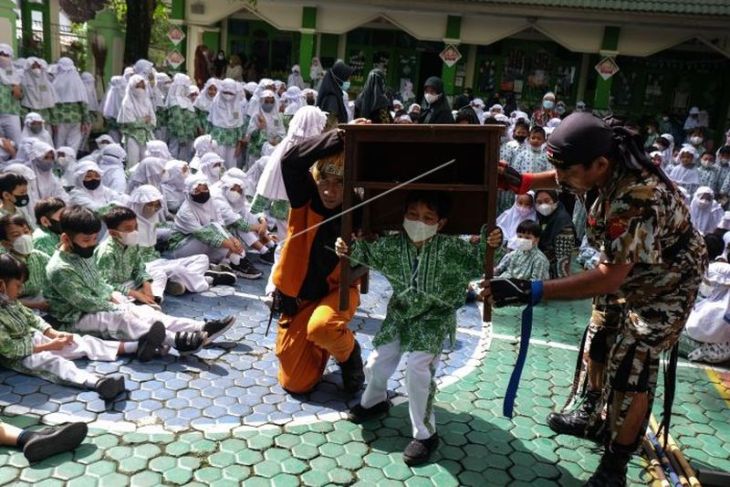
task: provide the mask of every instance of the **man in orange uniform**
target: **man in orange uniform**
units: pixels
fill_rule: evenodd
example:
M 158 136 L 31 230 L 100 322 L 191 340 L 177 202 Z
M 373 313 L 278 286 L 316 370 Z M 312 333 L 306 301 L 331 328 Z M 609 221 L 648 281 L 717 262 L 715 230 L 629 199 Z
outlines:
M 292 393 L 304 393 L 310 391 L 321 379 L 330 355 L 336 359 L 342 370 L 343 388 L 353 394 L 362 388 L 364 381 L 363 366 L 360 347 L 348 325 L 359 303 L 359 292 L 355 282 L 350 289 L 349 310 L 339 311 L 339 259 L 331 247 L 340 234 L 340 218 L 315 226 L 340 213 L 343 199 L 344 146 L 342 132 L 335 130 L 303 141 L 289 149 L 282 159 L 282 175 L 291 206 L 288 224 L 288 233 L 273 280 L 280 297 L 282 314 L 279 324 L 276 346 L 276 354 L 280 363 L 278 379 L 283 388 Z

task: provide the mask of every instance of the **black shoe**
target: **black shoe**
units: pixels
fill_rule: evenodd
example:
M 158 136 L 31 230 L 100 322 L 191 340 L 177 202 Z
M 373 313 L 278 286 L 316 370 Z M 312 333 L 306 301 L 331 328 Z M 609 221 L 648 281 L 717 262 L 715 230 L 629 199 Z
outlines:
M 565 413 L 558 413 L 552 412 L 547 417 L 548 426 L 556 433 L 584 438 L 589 438 L 593 439 L 597 438 L 600 425 L 591 427 L 591 420 L 600 401 L 601 391 L 592 391 L 587 393 L 586 398 L 579 408 L 573 411 Z
M 164 325 L 159 321 L 157 321 L 152 324 L 149 331 L 141 336 L 138 341 L 137 358 L 140 362 L 146 362 L 152 359 L 156 355 L 157 351 L 164 342 L 166 330 Z
M 205 344 L 207 335 L 202 331 L 197 331 L 193 332 L 177 332 L 174 342 L 174 347 L 181 356 L 188 355 L 200 351 Z
M 389 399 L 376 404 L 369 408 L 365 408 L 360 403 L 350 409 L 347 416 L 347 420 L 356 423 L 360 423 L 383 415 L 388 412 L 391 406 Z
M 88 431 L 88 427 L 85 423 L 77 422 L 48 428 L 34 433 L 33 437 L 23 446 L 23 453 L 29 463 L 34 463 L 57 454 L 73 450 L 81 444 L 87 435 Z
M 212 264 L 209 266 L 209 270 L 217 272 L 224 272 L 233 273 L 233 269 L 228 265 L 224 264 Z
M 237 281 L 236 275 L 232 272 L 218 271 L 208 271 L 204 273 L 206 277 L 210 277 L 212 280 L 211 286 L 226 285 L 233 286 Z
M 172 280 L 168 280 L 165 288 L 165 292 L 173 296 L 180 296 L 184 295 L 187 291 L 186 287 L 181 283 L 177 281 Z M 157 303 L 160 304 L 160 302 Z
M 404 462 L 408 465 L 411 466 L 422 464 L 428 461 L 433 451 L 438 447 L 439 441 L 438 435 L 435 433 L 429 438 L 424 440 L 414 439 L 409 443 L 404 452 L 403 457 Z
M 633 453 L 633 449 L 615 443 L 605 450 L 598 468 L 586 483 L 585 487 L 626 487 L 627 466 Z
M 258 279 L 264 274 L 254 266 L 247 257 L 242 257 L 238 265 L 233 265 L 231 266 L 236 274 L 241 277 L 252 280 Z
M 232 327 L 236 320 L 234 316 L 228 316 L 221 319 L 207 321 L 201 330 L 207 334 L 206 344 L 211 342 L 223 334 Z
M 349 358 L 344 362 L 339 364 L 342 374 L 343 387 L 346 392 L 350 393 L 354 393 L 358 391 L 363 387 L 365 380 L 360 344 L 355 339 L 354 343 L 354 347 Z
M 124 377 L 120 375 L 114 375 L 102 378 L 96 383 L 95 388 L 96 391 L 101 398 L 107 401 L 113 399 L 124 391 L 125 389 Z
M 265 263 L 270 265 L 274 263 L 275 257 L 275 247 L 273 248 L 268 248 L 265 253 L 260 253 L 259 256 L 259 260 Z

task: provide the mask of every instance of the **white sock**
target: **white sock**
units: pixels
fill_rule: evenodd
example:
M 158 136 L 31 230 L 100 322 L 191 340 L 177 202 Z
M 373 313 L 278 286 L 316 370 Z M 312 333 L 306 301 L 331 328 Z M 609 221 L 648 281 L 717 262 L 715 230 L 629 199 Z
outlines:
M 205 276 L 204 278 L 208 285 L 211 286 L 213 283 L 213 278 L 208 276 Z
M 276 244 L 272 241 L 271 240 L 267 242 L 266 245 L 267 248 L 272 248 L 276 247 Z
M 138 342 L 134 341 L 131 341 L 127 342 L 121 342 L 122 344 L 123 353 L 128 354 L 132 354 L 137 352 L 138 348 Z
M 239 254 L 231 253 L 228 258 L 233 265 L 236 266 L 240 264 L 241 257 Z

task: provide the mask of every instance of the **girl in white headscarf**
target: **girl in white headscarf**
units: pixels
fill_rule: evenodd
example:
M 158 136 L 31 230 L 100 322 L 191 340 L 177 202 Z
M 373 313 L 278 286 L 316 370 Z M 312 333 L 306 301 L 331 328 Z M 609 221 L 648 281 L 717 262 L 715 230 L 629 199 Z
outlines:
M 240 156 L 244 137 L 244 121 L 241 109 L 241 91 L 237 82 L 231 79 L 225 79 L 220 83 L 220 88 L 211 105 L 208 117 L 210 128 L 209 133 L 219 146 L 227 168 L 236 167 Z
M 200 164 L 200 172 L 197 174 L 202 174 L 207 180 L 210 185 L 217 183 L 221 178 L 225 170 L 224 166 L 225 162 L 223 158 L 216 152 L 208 152 L 201 157 Z
M 517 235 L 516 230 L 520 223 L 526 220 L 538 221 L 537 215 L 534 206 L 534 195 L 531 191 L 526 194 L 516 196 L 515 201 L 512 207 L 499 215 L 496 221 L 496 225 L 502 230 L 503 238 L 510 250 L 515 250 L 510 247 L 511 242 Z
M 220 81 L 214 78 L 210 78 L 206 82 L 201 91 L 194 104 L 195 111 L 199 121 L 199 125 L 203 131 L 207 131 L 209 127 L 209 123 L 208 118 L 211 105 L 219 90 Z
M 55 89 L 48 76 L 47 69 L 47 64 L 45 60 L 35 57 L 28 57 L 25 69 L 22 76 L 23 97 L 21 101 L 21 105 L 25 111 L 38 113 L 45 120 L 51 121 L 52 110 L 57 102 L 57 97 Z
M 714 200 L 714 193 L 710 187 L 705 186 L 701 186 L 696 191 L 690 205 L 690 215 L 693 226 L 702 234 L 705 235 L 714 232 L 721 222 L 724 215 L 724 211 L 720 205 Z
M 54 175 L 53 170 L 55 164 L 56 154 L 52 146 L 40 140 L 35 140 L 31 148 L 29 155 L 30 166 L 35 173 L 35 180 L 29 183 L 29 191 L 32 195 L 31 199 L 36 202 L 43 198 L 56 197 L 68 202 L 68 196 L 63 187 L 59 179 Z
M 57 63 L 57 71 L 53 80 L 53 84 L 58 98 L 54 111 L 54 122 L 56 127 L 55 136 L 55 146 L 69 146 L 79 150 L 84 134 L 90 130 L 90 118 L 88 102 L 88 93 L 73 61 L 67 57 L 61 57 Z
M 196 138 L 193 144 L 193 146 L 195 153 L 190 162 L 190 169 L 194 172 L 200 171 L 200 160 L 203 155 L 209 152 L 215 152 L 220 153 L 217 142 L 213 140 L 210 134 L 205 134 Z
M 93 74 L 86 72 L 81 73 L 81 78 L 84 84 L 87 94 L 88 103 L 88 107 L 89 111 L 94 112 L 100 112 L 101 110 L 96 87 L 96 80 Z
M 169 141 L 168 145 L 173 158 L 185 160 L 189 160 L 193 142 L 199 131 L 197 118 L 193 104 L 189 97 L 189 89 L 191 81 L 187 74 L 180 73 L 175 74 L 166 99 L 166 119 L 167 133 Z
M 125 168 L 126 153 L 121 145 L 115 143 L 111 143 L 106 145 L 101 149 L 97 163 L 103 172 L 102 181 L 102 185 L 118 193 L 125 194 L 127 187 L 127 178 Z
M 89 160 L 77 163 L 74 173 L 75 181 L 74 188 L 70 192 L 70 204 L 87 207 L 93 211 L 103 214 L 115 205 L 121 205 L 125 206 L 128 202 L 128 196 L 109 189 L 101 184 L 103 172 L 95 162 Z
M 259 107 L 249 122 L 246 136 L 247 144 L 247 164 L 251 164 L 261 156 L 262 147 L 267 141 L 273 145 L 277 145 L 286 134 L 283 117 L 279 111 L 278 102 L 277 98 L 274 92 L 270 90 L 263 90 L 253 102 Z
M 77 162 L 76 159 L 76 151 L 72 148 L 67 146 L 63 146 L 56 149 L 56 153 L 57 173 L 60 178 L 62 184 L 65 189 L 68 190 L 74 186 L 75 182 L 74 173 Z
M 690 146 L 683 146 L 680 150 L 677 156 L 678 164 L 668 171 L 669 177 L 678 185 L 682 187 L 691 195 L 700 187 L 699 174 L 697 168 L 697 164 L 699 156 L 696 150 Z
M 296 86 L 290 86 L 282 96 L 281 100 L 285 105 L 284 113 L 289 119 L 296 113 L 298 109 L 306 105 L 306 101 L 302 95 L 302 91 Z
M 147 83 L 142 76 L 135 74 L 130 77 L 117 119 L 124 138 L 124 142 L 127 153 L 127 166 L 130 167 L 138 163 L 144 153 L 147 142 L 153 139 L 153 133 L 157 120 L 153 104 L 146 87 Z
M 296 87 L 300 90 L 305 89 L 305 84 L 303 78 L 301 74 L 300 65 L 294 65 L 291 70 L 291 74 L 288 76 L 287 87 Z
M 185 197 L 185 180 L 189 174 L 189 169 L 188 164 L 184 161 L 172 159 L 166 162 L 161 182 L 161 189 L 167 203 L 168 211 L 172 213 L 176 213 L 184 201 Z
M 21 142 L 17 157 L 19 159 L 25 159 L 21 154 L 24 139 L 32 139 L 40 140 L 53 147 L 53 141 L 51 135 L 47 129 L 46 124 L 46 120 L 39 113 L 31 112 L 26 115 L 21 136 Z
M 20 140 L 21 129 L 20 114 L 20 105 L 19 101 L 22 97 L 21 78 L 20 72 L 16 70 L 13 64 L 13 49 L 7 44 L 0 44 L 0 97 L 3 101 L 0 110 L 0 136 L 9 139 L 17 145 Z
M 318 57 L 313 57 L 312 60 L 310 70 L 310 75 L 311 85 L 313 89 L 317 90 L 319 89 L 319 85 L 324 77 L 324 71 L 322 66 Z
M 158 189 L 149 185 L 141 185 L 131 193 L 129 207 L 137 214 L 137 227 L 139 238 L 138 244 L 143 254 L 143 259 L 146 263 L 145 269 L 152 278 L 151 288 L 154 296 L 162 297 L 166 289 L 172 294 L 179 294 L 186 292 L 200 293 L 208 290 L 216 277 L 220 280 L 218 273 L 209 272 L 210 261 L 206 255 L 200 254 L 178 259 L 163 259 L 155 248 L 158 238 L 158 226 L 164 222 L 163 212 L 164 198 Z M 226 284 L 232 285 L 236 280 L 235 275 L 229 274 Z
M 118 126 L 117 119 L 126 90 L 127 80 L 121 76 L 112 76 L 109 87 L 105 96 L 103 105 L 102 114 L 106 123 L 108 133 L 117 143 L 121 143 L 121 133 Z
M 160 190 L 166 161 L 162 159 L 154 157 L 145 157 L 134 169 L 130 175 L 127 187 L 127 193 L 131 193 L 136 188 L 143 185 L 151 185 Z
M 146 149 L 144 153 L 144 157 L 155 157 L 163 159 L 165 161 L 169 160 L 173 158 L 169 150 L 168 145 L 164 141 L 160 140 L 151 140 L 147 142 Z
M 202 254 L 207 255 L 212 263 L 217 264 L 222 263 L 230 265 L 239 276 L 250 279 L 256 279 L 261 276 L 261 272 L 255 269 L 245 256 L 243 244 L 226 230 L 222 223 L 222 218 L 213 201 L 207 179 L 201 175 L 194 175 L 187 178 L 185 192 L 185 200 L 175 216 L 172 235 L 169 242 L 170 254 L 172 258 L 179 258 Z

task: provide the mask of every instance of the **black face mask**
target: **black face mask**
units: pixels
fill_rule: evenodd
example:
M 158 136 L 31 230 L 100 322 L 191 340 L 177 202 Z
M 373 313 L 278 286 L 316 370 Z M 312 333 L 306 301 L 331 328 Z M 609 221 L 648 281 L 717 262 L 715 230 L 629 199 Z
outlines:
M 14 205 L 17 207 L 24 207 L 28 205 L 29 201 L 29 196 L 27 195 L 14 195 L 15 197 L 15 201 Z
M 315 99 L 311 98 L 308 98 L 306 99 L 307 105 L 313 106 L 311 105 L 315 105 Z
M 61 224 L 59 220 L 51 219 L 49 219 L 50 223 L 50 225 L 46 228 L 49 230 L 53 233 L 59 235 L 62 233 Z
M 191 195 L 191 199 L 195 202 L 200 204 L 204 204 L 208 201 L 210 197 L 210 193 L 208 192 L 203 192 L 193 195 Z
M 72 252 L 84 259 L 92 257 L 95 249 L 96 245 L 88 247 L 81 247 L 72 242 Z
M 245 91 L 245 96 L 247 100 L 251 100 L 251 97 L 252 99 L 253 94 L 246 92 Z
M 521 144 L 527 139 L 527 136 L 513 136 L 514 140 Z
M 101 182 L 101 180 L 95 179 L 93 180 L 83 181 L 83 183 L 84 187 L 91 191 L 95 190 L 100 186 Z

